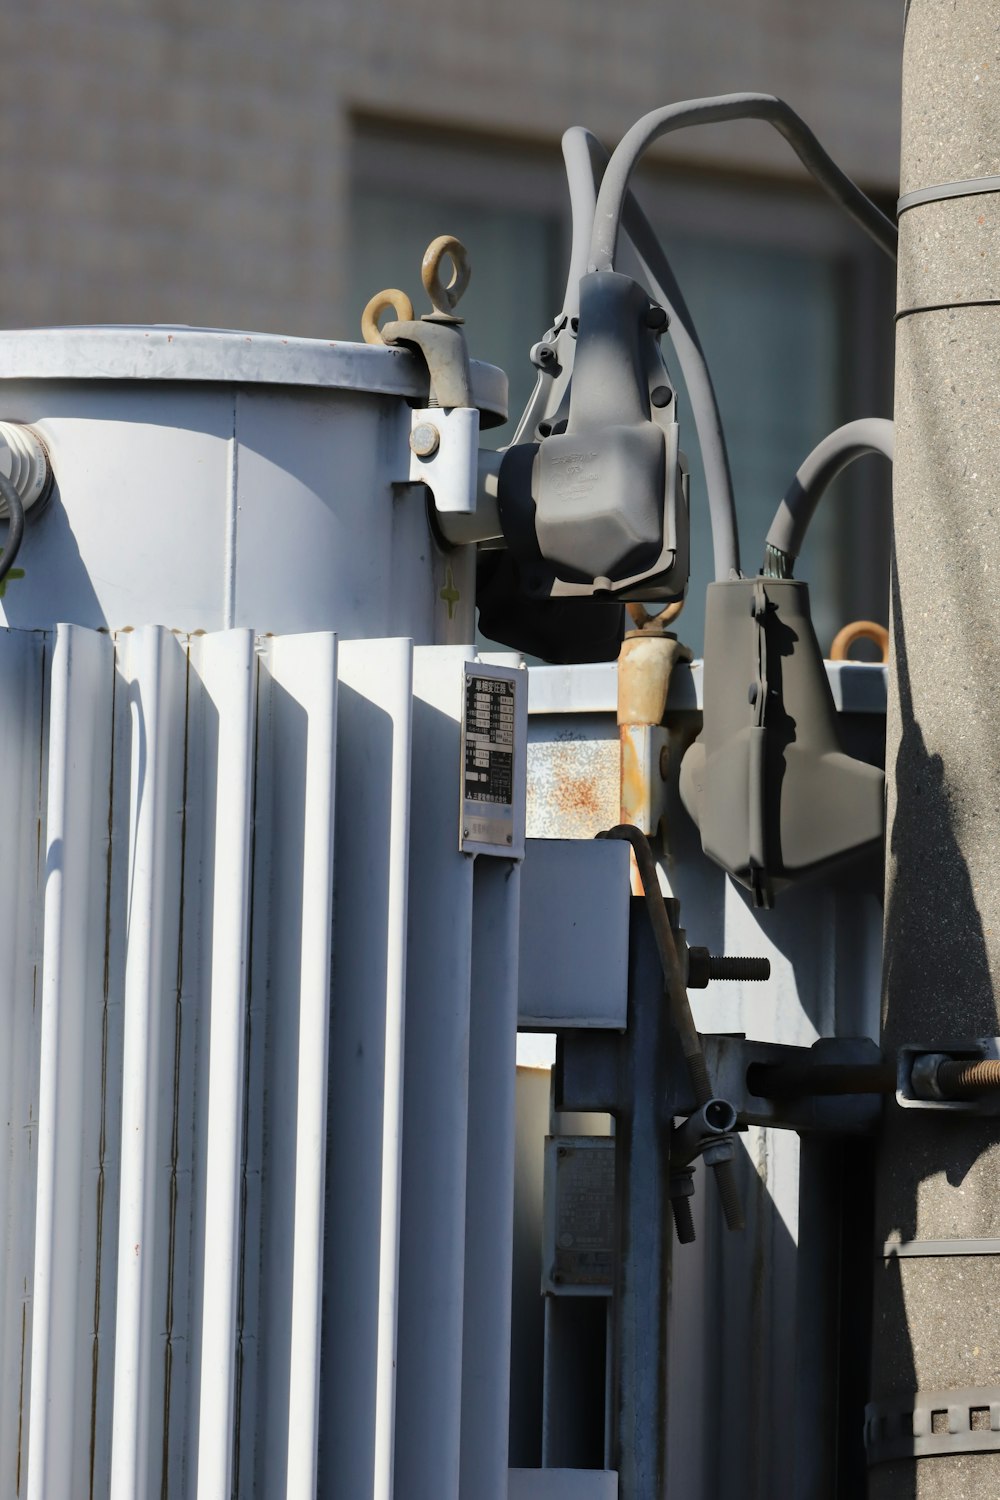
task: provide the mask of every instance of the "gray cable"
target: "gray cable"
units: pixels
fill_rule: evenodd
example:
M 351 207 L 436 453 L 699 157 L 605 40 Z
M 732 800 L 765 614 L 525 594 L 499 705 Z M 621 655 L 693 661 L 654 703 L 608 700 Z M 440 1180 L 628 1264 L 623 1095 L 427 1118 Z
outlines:
M 860 225 L 891 258 L 896 259 L 897 228 L 832 160 L 803 121 L 785 102 L 769 94 L 740 93 L 679 102 L 647 114 L 628 131 L 613 153 L 598 196 L 589 262 L 591 270 L 613 269 L 626 193 L 634 167 L 647 148 L 661 136 L 685 126 L 758 118 L 772 125 L 787 140 L 806 168 L 830 196 Z
M 659 239 L 632 193 L 626 192 L 623 226 L 643 267 L 653 295 L 661 302 L 670 319 L 669 331 L 688 392 L 704 466 L 713 540 L 715 576 L 720 581 L 739 574 L 739 542 L 730 466 L 719 409 L 707 362 L 691 315 Z M 579 310 L 579 279 L 586 273 L 596 200 L 595 167 L 605 167 L 610 158 L 603 144 L 587 128 L 576 126 L 564 132 L 562 146 L 571 206 L 572 244 L 564 307 L 565 316 L 575 316 Z
M 766 538 L 764 571 L 767 576 L 791 578 L 793 564 L 803 545 L 806 531 L 819 501 L 828 486 L 844 468 L 858 458 L 871 453 L 881 454 L 892 461 L 894 457 L 894 423 L 888 419 L 868 418 L 850 422 L 831 433 L 816 446 L 801 465 L 779 506 Z
M 8 535 L 3 545 L 0 561 L 0 584 L 8 575 L 16 560 L 22 542 L 25 522 L 23 505 L 19 493 L 9 478 L 0 472 L 0 497 L 6 504 L 9 523 Z
M 603 155 L 605 164 L 609 156 L 596 137 L 583 126 L 572 126 L 564 132 L 561 142 L 570 207 L 571 225 L 571 248 L 561 317 L 572 318 L 579 314 L 579 283 L 587 271 L 597 197 L 597 184 L 593 163 Z

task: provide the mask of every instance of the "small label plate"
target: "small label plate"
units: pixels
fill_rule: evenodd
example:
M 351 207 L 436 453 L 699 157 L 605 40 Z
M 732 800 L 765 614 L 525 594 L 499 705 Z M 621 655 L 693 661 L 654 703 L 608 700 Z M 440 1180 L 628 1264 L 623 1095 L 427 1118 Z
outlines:
M 465 664 L 462 745 L 460 847 L 462 851 L 521 858 L 524 852 L 524 783 L 526 716 L 526 683 L 523 671 L 490 666 L 482 663 Z
M 615 1247 L 615 1140 L 608 1137 L 548 1137 L 545 1144 L 543 1291 L 556 1295 L 609 1295 L 612 1289 Z

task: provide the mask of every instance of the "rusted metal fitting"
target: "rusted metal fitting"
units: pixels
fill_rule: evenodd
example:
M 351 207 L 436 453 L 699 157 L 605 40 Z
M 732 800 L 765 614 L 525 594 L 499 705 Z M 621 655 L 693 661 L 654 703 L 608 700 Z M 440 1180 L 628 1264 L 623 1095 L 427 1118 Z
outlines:
M 471 275 L 468 253 L 463 243 L 453 235 L 441 235 L 434 239 L 424 253 L 421 269 L 422 283 L 435 311 L 431 316 L 453 318 L 455 308 L 467 288 Z M 446 260 L 450 260 L 453 269 L 450 278 L 446 283 L 442 278 L 442 267 Z
M 663 724 L 674 664 L 691 660 L 691 651 L 671 634 L 649 634 L 641 630 L 627 637 L 620 649 L 617 680 L 617 717 L 620 745 L 620 821 L 632 824 L 648 834 L 655 834 L 666 807 L 666 786 L 662 770 L 664 751 L 668 749 L 669 733 Z M 633 890 L 639 890 L 633 861 Z
M 406 293 L 396 288 L 388 288 L 374 295 L 365 306 L 361 319 L 361 329 L 364 340 L 368 345 L 383 346 L 386 342 L 378 322 L 379 317 L 386 311 L 392 309 L 395 321 L 412 321 L 415 315 L 412 301 Z
M 848 659 L 850 649 L 855 642 L 862 639 L 870 641 L 880 649 L 882 662 L 887 664 L 889 657 L 889 635 L 887 629 L 877 622 L 866 620 L 858 620 L 845 625 L 835 636 L 831 646 L 830 659 L 835 661 Z
M 661 725 L 665 714 L 671 676 L 676 662 L 691 662 L 692 651 L 672 634 L 654 635 L 642 631 L 631 635 L 623 642 L 618 659 L 618 686 L 617 725 Z

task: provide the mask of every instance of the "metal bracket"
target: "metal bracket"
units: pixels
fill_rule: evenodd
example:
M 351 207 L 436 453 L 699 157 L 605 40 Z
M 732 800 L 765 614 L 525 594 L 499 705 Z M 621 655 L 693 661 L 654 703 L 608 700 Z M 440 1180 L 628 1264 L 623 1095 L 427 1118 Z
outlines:
M 811 1095 L 804 1091 L 799 1097 L 767 1098 L 751 1094 L 747 1082 L 748 1069 L 755 1064 L 773 1065 L 797 1061 L 818 1066 L 836 1065 L 851 1066 L 879 1063 L 881 1055 L 877 1044 L 869 1038 L 821 1038 L 809 1048 L 745 1040 L 742 1036 L 704 1036 L 704 1054 L 715 1089 L 735 1106 L 740 1124 L 792 1129 L 805 1134 L 867 1134 L 876 1128 L 881 1115 L 882 1099 L 874 1094 Z
M 809 1048 L 745 1040 L 744 1036 L 704 1035 L 702 1041 L 707 1068 L 716 1093 L 734 1107 L 739 1127 L 751 1125 L 790 1129 L 807 1134 L 855 1135 L 873 1132 L 881 1116 L 882 1098 L 874 1094 L 810 1095 L 770 1099 L 750 1093 L 746 1073 L 753 1064 L 773 1065 L 793 1062 L 849 1066 L 878 1064 L 882 1056 L 876 1043 L 868 1038 L 824 1038 Z M 617 1106 L 620 1033 L 594 1030 L 560 1035 L 555 1078 L 556 1106 L 559 1110 L 614 1111 Z M 671 1076 L 664 1081 L 665 1091 L 677 1115 L 694 1115 L 696 1106 L 683 1058 L 673 1057 Z
M 869 1465 L 900 1459 L 980 1452 L 1000 1451 L 1000 1387 L 992 1386 L 926 1392 L 918 1391 L 909 1396 L 891 1397 L 870 1403 L 866 1408 L 865 1441 Z
M 449 409 L 432 407 L 413 410 L 411 416 L 409 482 L 423 482 L 430 489 L 436 511 L 444 515 L 452 514 L 471 515 L 476 509 L 478 482 L 479 411 L 475 408 L 462 406 Z

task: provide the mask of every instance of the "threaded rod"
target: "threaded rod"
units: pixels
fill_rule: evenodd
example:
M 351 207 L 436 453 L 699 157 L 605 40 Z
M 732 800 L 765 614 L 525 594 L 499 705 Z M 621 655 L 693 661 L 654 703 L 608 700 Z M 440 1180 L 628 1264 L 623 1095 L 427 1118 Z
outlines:
M 1000 1059 L 985 1059 L 977 1061 L 955 1059 L 940 1063 L 936 1076 L 938 1086 L 942 1094 L 953 1097 L 965 1097 L 1000 1088 Z
M 690 1198 L 685 1196 L 670 1199 L 678 1242 L 682 1244 L 689 1244 L 694 1242 L 696 1238 Z
M 762 982 L 769 979 L 771 970 L 770 962 L 767 958 L 744 956 L 726 956 L 710 955 L 708 962 L 708 977 L 712 980 L 722 980 L 752 982 Z

